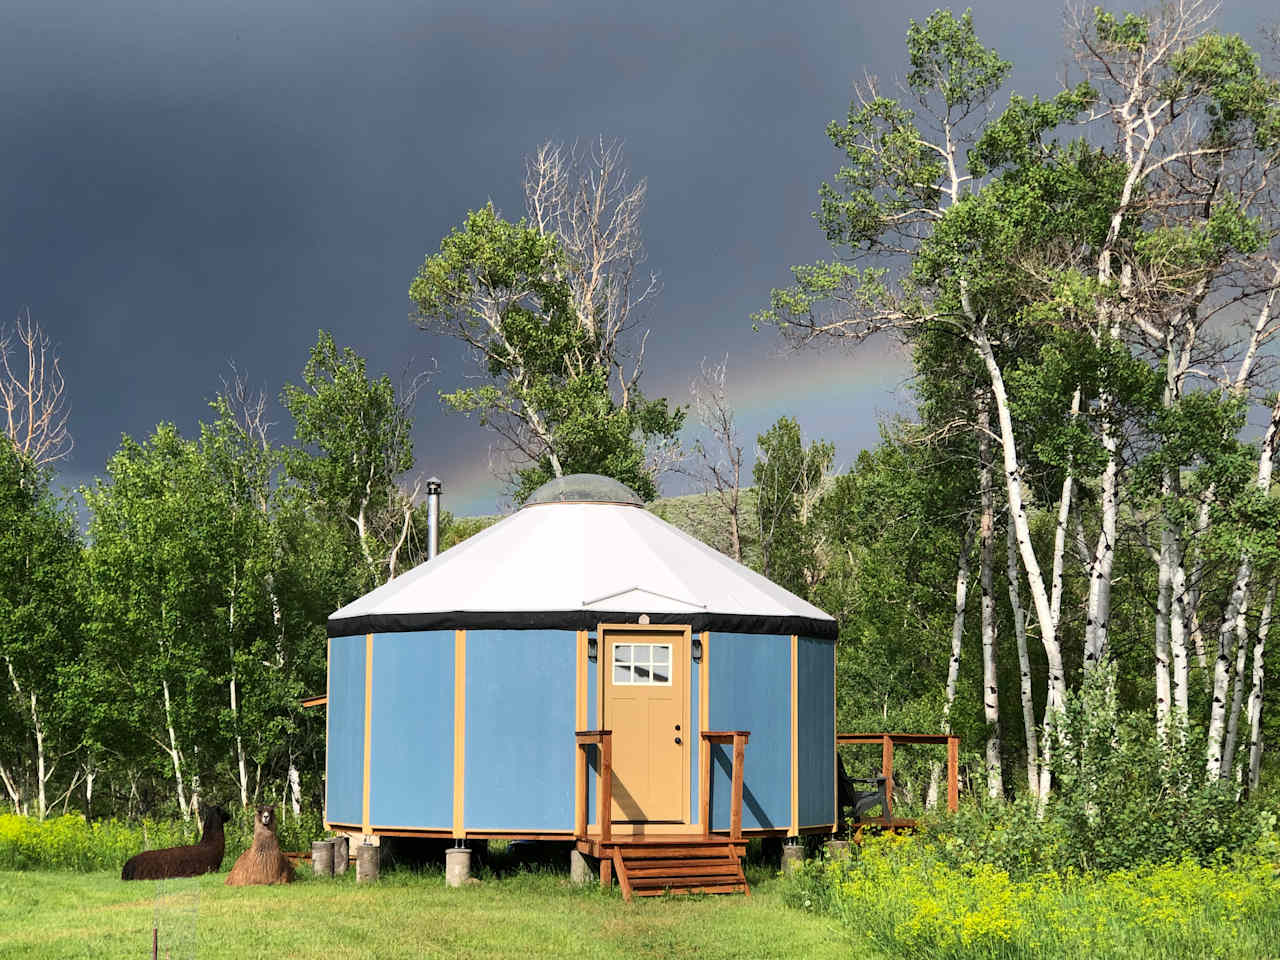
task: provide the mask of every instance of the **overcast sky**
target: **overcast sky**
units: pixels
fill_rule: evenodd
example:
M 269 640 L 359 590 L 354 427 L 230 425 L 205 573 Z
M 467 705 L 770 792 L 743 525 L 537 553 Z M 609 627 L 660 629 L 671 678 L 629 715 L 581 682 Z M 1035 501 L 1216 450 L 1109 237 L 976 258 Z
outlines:
M 191 433 L 232 362 L 272 396 L 298 375 L 320 327 L 369 358 L 373 372 L 440 367 L 416 408 L 418 465 L 444 479 L 449 508 L 462 513 L 491 512 L 500 498 L 489 468 L 490 437 L 478 424 L 442 410 L 436 393 L 456 386 L 468 369 L 456 347 L 414 329 L 406 290 L 419 265 L 468 211 L 491 199 L 512 218 L 521 214 L 522 158 L 547 139 L 621 137 L 632 172 L 650 183 L 644 238 L 664 290 L 645 318 L 651 330 L 645 392 L 683 402 L 701 360 L 729 355 L 730 392 L 748 440 L 784 413 L 796 416 L 808 435 L 834 440 L 841 465 L 875 442 L 877 419 L 906 404 L 906 364 L 885 347 L 857 353 L 787 354 L 772 332 L 752 333 L 748 318 L 796 265 L 828 252 L 811 217 L 818 185 L 840 162 L 822 131 L 848 109 L 852 82 L 868 71 L 887 80 L 902 74 L 907 18 L 927 16 L 937 3 L 677 0 L 493 3 L 296 0 L 79 0 L 4 0 L 0 5 L 0 320 L 26 307 L 57 341 L 69 385 L 76 449 L 60 475 L 71 486 L 101 474 L 122 433 L 143 437 L 163 420 Z M 1057 3 L 974 2 L 979 35 L 1016 63 L 1008 91 L 1052 93 L 1065 63 L 1062 8 Z M 1272 0 L 1226 0 L 1219 23 L 1254 40 L 1260 23 L 1276 16 Z

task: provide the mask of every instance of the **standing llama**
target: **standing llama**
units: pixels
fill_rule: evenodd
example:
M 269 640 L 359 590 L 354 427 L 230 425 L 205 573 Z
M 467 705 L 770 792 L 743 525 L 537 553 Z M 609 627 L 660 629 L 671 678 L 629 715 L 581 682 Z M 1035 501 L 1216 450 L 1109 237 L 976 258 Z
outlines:
M 237 886 L 285 883 L 294 882 L 293 867 L 281 851 L 275 832 L 275 808 L 271 806 L 258 806 L 254 821 L 254 832 L 252 844 L 237 860 L 226 880 L 227 885 Z
M 121 875 L 123 880 L 163 879 L 194 876 L 219 870 L 224 856 L 225 842 L 223 825 L 231 816 L 222 806 L 215 805 L 204 810 L 201 837 L 199 844 L 144 851 L 137 854 L 124 863 Z

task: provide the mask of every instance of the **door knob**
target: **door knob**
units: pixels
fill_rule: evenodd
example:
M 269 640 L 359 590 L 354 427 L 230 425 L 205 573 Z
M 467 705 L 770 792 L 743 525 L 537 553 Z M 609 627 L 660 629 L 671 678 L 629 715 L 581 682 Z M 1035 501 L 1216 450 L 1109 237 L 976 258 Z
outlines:
M 679 736 L 675 736 L 677 737 L 674 737 L 674 743 L 678 745 L 682 744 L 682 740 Z
M 681 725 L 678 723 L 674 725 L 674 728 L 678 733 L 681 729 Z

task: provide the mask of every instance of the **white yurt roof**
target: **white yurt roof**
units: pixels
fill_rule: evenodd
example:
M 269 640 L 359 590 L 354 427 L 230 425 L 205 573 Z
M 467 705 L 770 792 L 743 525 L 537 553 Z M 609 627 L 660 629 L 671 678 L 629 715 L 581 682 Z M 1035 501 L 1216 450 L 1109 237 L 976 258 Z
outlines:
M 554 480 L 540 488 L 519 511 L 336 611 L 328 621 L 329 636 L 451 628 L 494 629 L 560 628 L 594 629 L 599 622 L 635 622 L 645 614 L 651 623 L 687 623 L 696 631 L 790 634 L 827 638 L 836 636 L 836 621 L 816 607 L 645 510 L 633 492 L 609 478 L 579 475 Z

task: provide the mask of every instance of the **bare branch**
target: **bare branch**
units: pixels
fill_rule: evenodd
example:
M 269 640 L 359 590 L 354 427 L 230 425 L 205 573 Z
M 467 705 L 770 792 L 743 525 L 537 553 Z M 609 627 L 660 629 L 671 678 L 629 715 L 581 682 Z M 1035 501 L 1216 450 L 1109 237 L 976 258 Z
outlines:
M 66 385 L 59 358 L 48 335 L 26 310 L 18 316 L 12 333 L 0 326 L 0 413 L 4 418 L 5 432 L 17 451 L 38 467 L 49 464 L 69 456 L 74 446 L 68 427 L 70 406 L 65 393 Z

